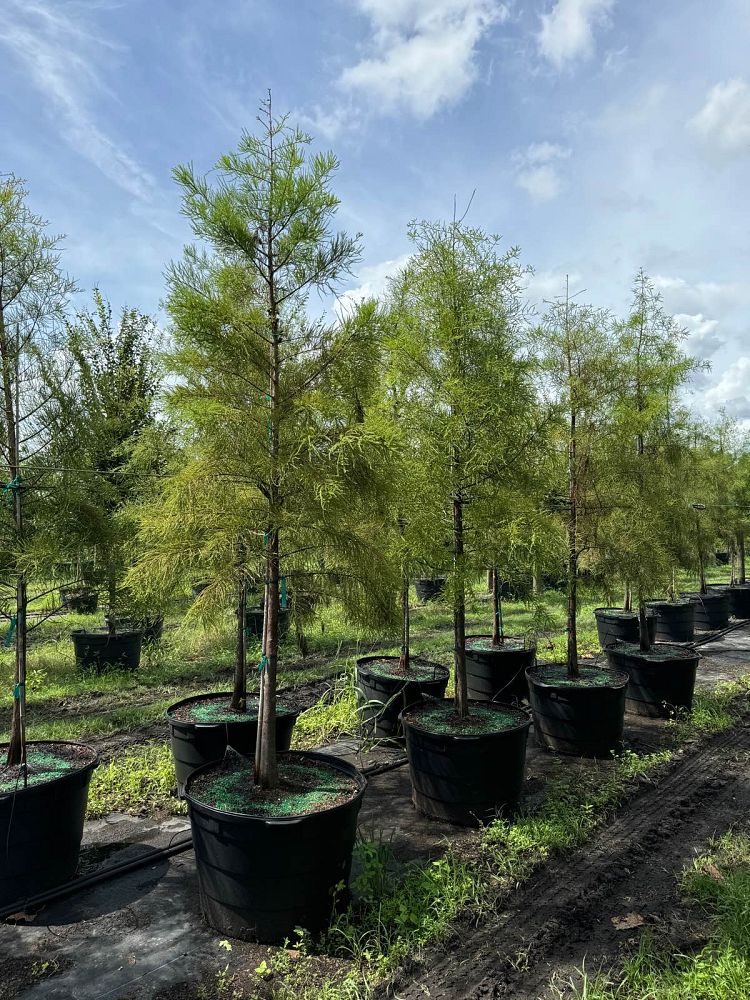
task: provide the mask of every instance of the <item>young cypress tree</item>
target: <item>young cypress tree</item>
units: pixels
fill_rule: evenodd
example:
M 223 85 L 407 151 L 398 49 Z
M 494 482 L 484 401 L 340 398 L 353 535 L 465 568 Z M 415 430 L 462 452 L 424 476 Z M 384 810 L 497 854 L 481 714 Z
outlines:
M 414 537 L 430 539 L 422 556 L 432 557 L 443 538 L 451 538 L 453 566 L 450 580 L 454 620 L 455 708 L 460 719 L 469 714 L 465 657 L 465 618 L 467 591 L 473 579 L 486 566 L 486 555 L 472 537 L 471 510 L 497 479 L 513 482 L 525 450 L 541 431 L 534 423 L 535 400 L 531 380 L 532 359 L 523 347 L 521 289 L 524 272 L 517 249 L 500 252 L 499 239 L 455 220 L 448 222 L 418 222 L 409 229 L 415 253 L 392 287 L 392 369 L 406 402 L 402 417 L 411 446 L 407 471 L 418 485 L 421 505 L 415 512 L 425 529 L 413 526 Z
M 680 442 L 684 413 L 676 401 L 698 364 L 681 349 L 686 334 L 664 310 L 660 297 L 642 269 L 634 280 L 632 306 L 627 320 L 619 324 L 616 330 L 619 373 L 606 440 L 609 496 L 599 527 L 597 545 L 605 566 L 624 580 L 637 599 L 641 650 L 647 652 L 651 645 L 647 624 L 646 601 L 658 589 L 666 589 L 672 564 L 673 541 L 687 517 L 690 498 L 684 494 L 684 452 Z
M 261 105 L 258 134 L 244 133 L 237 150 L 220 158 L 214 175 L 199 177 L 189 165 L 177 168 L 174 175 L 183 192 L 183 210 L 202 246 L 191 246 L 169 270 L 167 303 L 175 346 L 167 361 L 175 377 L 167 405 L 187 430 L 183 467 L 164 484 L 163 502 L 142 510 L 141 538 L 146 548 L 136 574 L 149 585 L 161 581 L 170 584 L 200 564 L 213 584 L 200 600 L 204 611 L 214 613 L 231 590 L 237 595 L 237 664 L 234 707 L 240 709 L 245 683 L 244 610 L 248 585 L 262 583 L 265 607 L 256 781 L 263 789 L 278 785 L 275 730 L 281 592 L 287 585 L 297 598 L 335 594 L 342 598 L 350 614 L 374 625 L 393 616 L 393 578 L 380 558 L 378 531 L 386 512 L 383 498 L 390 452 L 388 426 L 370 400 L 378 390 L 380 328 L 374 302 L 334 322 L 312 318 L 311 294 L 331 292 L 359 258 L 359 241 L 332 229 L 338 201 L 330 186 L 338 164 L 332 153 L 311 153 L 309 136 L 273 114 L 270 97 Z
M 51 431 L 57 416 L 56 391 L 60 381 L 62 319 L 69 297 L 76 288 L 60 267 L 60 237 L 48 234 L 45 221 L 26 206 L 27 191 L 21 180 L 12 175 L 0 179 L 0 377 L 2 381 L 2 429 L 0 433 L 0 452 L 5 470 L 4 495 L 8 517 L 3 574 L 5 586 L 14 592 L 9 637 L 15 636 L 14 699 L 7 764 L 26 765 L 26 678 L 28 585 L 33 535 L 45 516 L 29 519 L 29 505 L 34 503 L 33 487 L 47 471 L 41 467 L 50 445 Z

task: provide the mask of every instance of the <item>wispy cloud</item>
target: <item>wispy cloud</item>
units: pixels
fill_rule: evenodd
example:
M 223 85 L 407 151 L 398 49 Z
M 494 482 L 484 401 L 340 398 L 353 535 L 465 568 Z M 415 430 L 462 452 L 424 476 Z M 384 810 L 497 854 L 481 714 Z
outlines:
M 522 151 L 517 152 L 513 157 L 517 168 L 516 179 L 517 185 L 526 191 L 534 202 L 546 202 L 555 199 L 562 189 L 563 183 L 558 167 L 559 163 L 569 158 L 571 154 L 571 149 L 545 141 L 544 142 L 532 144 Z
M 595 50 L 594 28 L 607 23 L 614 6 L 615 0 L 557 0 L 548 12 L 541 15 L 541 24 L 537 39 L 541 54 L 558 69 L 577 60 L 590 58 Z
M 357 0 L 357 5 L 369 18 L 372 31 L 371 54 L 343 71 L 338 82 L 344 89 L 361 94 L 377 109 L 386 112 L 405 110 L 422 119 L 429 118 L 442 108 L 456 103 L 468 92 L 478 76 L 478 44 L 491 27 L 509 18 L 509 4 L 497 0 Z
M 32 84 L 43 96 L 48 103 L 52 119 L 65 141 L 119 187 L 136 198 L 146 201 L 152 197 L 154 179 L 122 145 L 99 124 L 94 107 L 95 98 L 109 93 L 100 71 L 105 58 L 111 59 L 122 49 L 105 38 L 91 32 L 87 24 L 92 13 L 112 5 L 96 0 L 85 2 L 66 2 L 62 0 L 5 0 L 0 27 L 0 43 L 22 67 Z
M 702 108 L 689 122 L 688 126 L 700 137 L 712 155 L 727 158 L 750 155 L 750 86 L 743 78 L 735 78 L 717 84 L 709 90 Z

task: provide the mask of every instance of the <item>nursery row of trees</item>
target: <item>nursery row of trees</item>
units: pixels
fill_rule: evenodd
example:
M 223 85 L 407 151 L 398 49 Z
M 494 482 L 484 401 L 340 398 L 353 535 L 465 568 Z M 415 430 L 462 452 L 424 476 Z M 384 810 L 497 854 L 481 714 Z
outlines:
M 244 617 L 249 602 L 265 609 L 257 781 L 268 788 L 277 781 L 274 728 L 280 616 L 289 595 L 302 625 L 322 602 L 336 597 L 352 620 L 376 629 L 394 628 L 401 608 L 404 664 L 409 661 L 408 580 L 419 573 L 447 573 L 454 608 L 457 713 L 469 713 L 464 664 L 466 595 L 476 577 L 488 568 L 501 580 L 568 578 L 568 671 L 577 673 L 576 592 L 583 569 L 642 611 L 648 598 L 671 591 L 678 567 L 702 572 L 718 541 L 738 552 L 738 576 L 744 581 L 744 540 L 750 508 L 750 457 L 730 421 L 700 422 L 687 409 L 685 388 L 699 364 L 684 351 L 684 334 L 666 312 L 646 274 L 637 274 L 627 317 L 582 304 L 565 288 L 540 319 L 523 299 L 528 273 L 517 249 L 459 219 L 411 224 L 412 255 L 380 301 L 316 312 L 316 296 L 331 296 L 357 265 L 361 242 L 335 230 L 334 155 L 311 153 L 309 137 L 272 114 L 270 103 L 262 108 L 260 134 L 247 134 L 207 178 L 183 166 L 174 172 L 196 240 L 166 271 L 167 338 L 161 344 L 154 321 L 133 308 L 115 318 L 99 291 L 90 310 L 73 314 L 74 283 L 61 270 L 60 241 L 28 207 L 25 186 L 11 175 L 0 182 L 0 362 L 3 394 L 2 457 L 6 472 L 3 524 L 3 605 L 18 638 L 10 764 L 22 761 L 28 601 L 62 582 L 106 586 L 111 629 L 121 612 L 158 614 L 171 593 L 196 579 L 208 582 L 189 614 L 209 619 L 235 608 L 238 621 L 234 710 L 245 709 L 248 648 Z

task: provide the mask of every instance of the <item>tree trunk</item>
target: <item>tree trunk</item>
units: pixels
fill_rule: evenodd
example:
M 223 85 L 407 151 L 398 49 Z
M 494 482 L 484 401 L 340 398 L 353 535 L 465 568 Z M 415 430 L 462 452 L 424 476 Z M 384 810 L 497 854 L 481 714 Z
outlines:
M 493 569 L 492 574 L 493 623 L 492 645 L 500 645 L 504 640 L 504 633 L 502 617 L 502 612 L 500 596 L 500 588 L 497 569 Z
M 567 667 L 568 675 L 574 678 L 579 676 L 577 640 L 577 571 L 578 567 L 577 510 L 576 439 L 576 410 L 571 408 L 570 417 L 569 465 L 568 473 L 569 487 L 568 545 L 567 598 Z
M 486 588 L 489 593 L 492 593 L 494 584 L 494 579 L 495 569 L 488 569 L 486 572 Z
M 745 548 L 745 538 L 744 531 L 737 532 L 737 546 L 739 566 L 739 583 L 743 585 L 746 581 Z
M 627 611 L 632 611 L 632 592 L 629 584 L 626 583 L 624 590 L 623 605 L 623 609 Z
M 238 712 L 246 712 L 247 706 L 246 665 L 246 637 L 247 633 L 246 624 L 247 592 L 244 574 L 238 588 L 237 619 L 237 634 L 234 685 L 230 708 Z
M 113 562 L 112 554 L 110 552 L 110 564 L 108 568 L 107 578 L 108 608 L 107 622 L 109 634 L 114 635 L 117 630 L 117 577 Z
M 645 602 L 641 599 L 639 602 L 638 614 L 639 612 L 639 636 L 640 650 L 647 653 L 651 648 L 651 644 L 646 613 L 646 609 Z
M 262 717 L 259 721 L 261 749 L 258 782 L 263 789 L 275 788 L 278 784 L 278 773 L 276 749 L 276 686 L 278 663 L 279 633 L 279 531 L 274 528 L 270 533 L 268 549 L 267 618 L 266 638 L 267 642 L 265 658 L 266 662 L 261 672 L 262 698 Z
M 404 671 L 408 671 L 410 660 L 410 621 L 409 598 L 409 574 L 405 567 L 402 576 L 401 605 L 402 638 L 399 662 L 399 668 Z
M 464 541 L 463 514 L 463 500 L 457 491 L 453 498 L 454 610 L 454 653 L 455 675 L 455 701 L 457 714 L 462 718 L 468 717 L 468 691 L 465 656 L 465 643 L 466 639 L 465 620 Z
M 541 595 L 544 589 L 543 584 L 542 575 L 539 571 L 537 562 L 535 560 L 532 567 L 532 593 L 535 595 Z

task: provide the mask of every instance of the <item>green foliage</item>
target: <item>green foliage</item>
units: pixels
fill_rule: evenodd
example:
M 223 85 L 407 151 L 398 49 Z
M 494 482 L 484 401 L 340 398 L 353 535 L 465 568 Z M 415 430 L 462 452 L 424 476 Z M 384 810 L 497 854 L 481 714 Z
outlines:
M 186 814 L 186 804 L 175 797 L 176 781 L 169 743 L 158 743 L 119 754 L 108 763 L 98 766 L 92 777 L 88 800 L 87 815 L 89 819 L 99 818 L 113 812 L 125 812 L 137 815 L 150 815 L 164 811 L 176 814 Z

